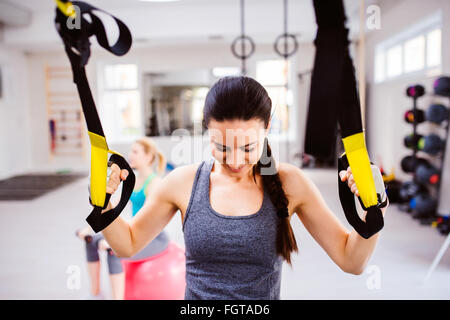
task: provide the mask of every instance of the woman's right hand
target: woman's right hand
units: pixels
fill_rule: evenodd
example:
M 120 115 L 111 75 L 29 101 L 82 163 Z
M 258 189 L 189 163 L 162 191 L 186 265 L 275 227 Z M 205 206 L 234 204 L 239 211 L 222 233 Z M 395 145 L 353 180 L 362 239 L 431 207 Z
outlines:
M 128 175 L 128 170 L 124 169 L 121 170 L 119 166 L 117 164 L 113 163 L 110 168 L 111 172 L 108 179 L 106 189 L 106 193 L 113 195 L 116 190 L 117 190 L 121 180 L 126 180 L 126 179 Z M 110 199 L 110 202 L 108 203 L 106 208 L 102 210 L 102 214 L 103 213 L 112 209 L 113 209 L 113 207 Z
M 108 193 L 112 195 L 117 189 L 121 181 L 122 180 L 126 180 L 126 179 L 128 175 L 128 170 L 124 169 L 121 170 L 117 164 L 113 163 L 111 166 L 111 173 L 108 180 L 106 188 L 106 193 Z

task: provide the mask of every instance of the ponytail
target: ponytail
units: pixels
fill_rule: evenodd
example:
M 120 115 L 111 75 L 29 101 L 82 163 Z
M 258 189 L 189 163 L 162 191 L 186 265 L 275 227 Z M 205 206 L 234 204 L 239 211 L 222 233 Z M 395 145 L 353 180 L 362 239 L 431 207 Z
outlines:
M 288 199 L 282 187 L 282 183 L 278 172 L 267 174 L 261 174 L 261 169 L 270 167 L 275 165 L 275 163 L 270 146 L 266 137 L 264 143 L 263 155 L 255 166 L 253 168 L 253 174 L 255 179 L 255 172 L 257 172 L 261 175 L 264 187 L 264 190 L 267 190 L 271 200 L 277 211 L 278 221 L 277 225 L 276 248 L 277 254 L 281 255 L 285 260 L 289 264 L 292 266 L 291 256 L 291 252 L 294 251 L 298 252 L 298 249 L 296 241 L 292 228 L 290 224 L 288 208 Z M 261 158 L 266 157 L 263 161 L 261 163 Z M 266 159 L 270 159 L 266 164 Z
M 166 169 L 166 161 L 165 157 L 162 152 L 158 149 L 157 148 L 155 157 L 159 158 L 158 159 L 158 165 L 157 170 L 160 175 L 164 174 Z
M 155 162 L 156 158 L 158 159 L 157 172 L 162 176 L 165 172 L 167 163 L 164 154 L 159 150 L 154 142 L 151 138 L 147 137 L 142 137 L 135 141 L 142 145 L 146 154 L 153 154 L 153 158 L 151 163 L 148 164 L 151 165 Z

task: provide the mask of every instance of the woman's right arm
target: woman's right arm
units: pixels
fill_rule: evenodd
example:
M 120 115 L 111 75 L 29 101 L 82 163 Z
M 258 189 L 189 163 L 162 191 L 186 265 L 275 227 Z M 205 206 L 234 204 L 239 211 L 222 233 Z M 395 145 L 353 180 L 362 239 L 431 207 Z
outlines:
M 128 222 L 119 216 L 107 227 L 101 232 L 117 256 L 127 258 L 133 256 L 141 250 L 157 236 L 165 227 L 170 221 L 179 208 L 175 203 L 176 193 L 177 170 L 173 170 L 159 182 L 158 187 L 154 189 L 148 196 L 148 200 L 133 218 Z M 112 172 L 108 182 L 107 192 L 111 193 L 115 192 L 120 182 L 119 177 L 119 172 L 123 181 L 127 174 L 126 170 L 120 171 L 119 166 L 113 165 L 111 168 Z M 111 209 L 111 203 L 109 203 L 107 208 L 101 212 Z

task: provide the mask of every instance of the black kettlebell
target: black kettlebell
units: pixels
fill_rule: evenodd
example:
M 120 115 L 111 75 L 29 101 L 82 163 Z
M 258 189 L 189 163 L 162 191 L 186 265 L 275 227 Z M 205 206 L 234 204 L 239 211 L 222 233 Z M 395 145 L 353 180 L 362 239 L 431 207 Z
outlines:
M 436 199 L 432 198 L 429 194 L 425 193 L 420 193 L 414 197 L 410 200 L 410 207 L 414 210 L 416 214 L 413 215 L 414 218 L 420 218 L 424 216 L 428 216 L 434 214 L 437 207 L 437 203 Z
M 441 77 L 437 79 L 436 79 L 433 85 L 434 92 L 437 96 L 438 95 L 446 97 L 450 97 L 450 77 Z
M 444 105 L 440 104 L 433 104 L 427 109 L 426 114 L 426 120 L 436 124 L 440 124 L 445 121 L 448 121 L 449 117 L 449 112 L 447 108 Z
M 413 110 L 409 110 L 406 112 L 405 113 L 404 118 L 406 122 L 412 124 L 414 123 L 419 124 L 425 121 L 425 115 L 424 111 L 420 109 L 416 109 L 415 111 Z
M 414 198 L 417 195 L 421 193 L 425 193 L 427 192 L 426 188 L 422 185 L 413 181 L 407 181 L 402 184 L 402 185 L 399 192 L 399 197 L 402 202 L 407 202 Z M 410 208 L 414 209 L 413 207 Z
M 444 142 L 438 135 L 434 134 L 431 134 L 426 136 L 419 139 L 418 144 L 418 149 L 432 155 L 435 155 L 442 151 L 444 147 Z
M 421 165 L 417 166 L 415 173 L 418 182 L 421 183 L 426 184 L 430 184 L 434 185 L 438 183 L 439 181 L 439 170 L 437 170 L 434 166 L 421 164 Z
M 418 148 L 418 144 L 419 140 L 423 138 L 423 136 L 419 134 L 410 134 L 404 138 L 404 146 L 408 148 L 413 149 Z
M 421 164 L 427 165 L 429 163 L 426 159 L 410 156 L 405 156 L 401 161 L 401 166 L 402 170 L 406 173 L 414 173 L 416 169 L 417 166 Z
M 406 91 L 406 95 L 409 97 L 414 98 L 418 98 L 424 95 L 425 94 L 425 90 L 424 86 L 418 84 L 418 85 L 409 86 Z

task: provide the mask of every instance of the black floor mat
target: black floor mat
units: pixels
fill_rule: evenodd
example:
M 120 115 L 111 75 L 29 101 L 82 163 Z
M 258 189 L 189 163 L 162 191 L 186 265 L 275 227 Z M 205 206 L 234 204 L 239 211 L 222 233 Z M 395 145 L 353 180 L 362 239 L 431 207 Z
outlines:
M 66 174 L 68 173 L 60 174 L 37 173 L 35 174 L 18 175 L 5 180 L 0 180 L 0 201 L 23 200 L 31 200 L 43 195 L 66 184 L 81 178 L 88 177 L 87 173 L 75 173 Z

